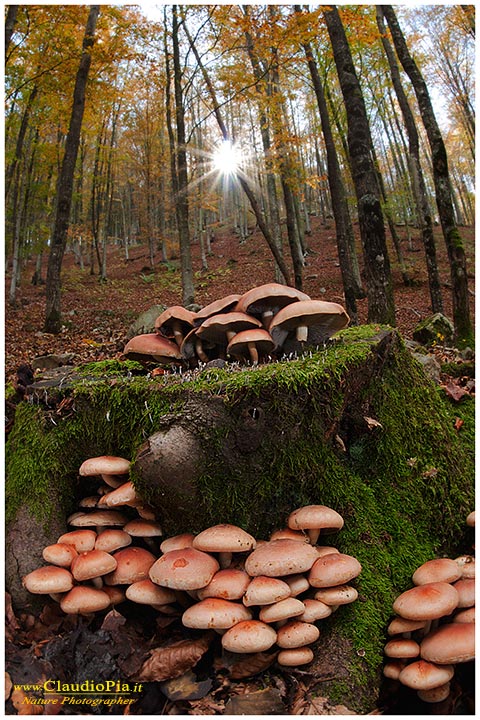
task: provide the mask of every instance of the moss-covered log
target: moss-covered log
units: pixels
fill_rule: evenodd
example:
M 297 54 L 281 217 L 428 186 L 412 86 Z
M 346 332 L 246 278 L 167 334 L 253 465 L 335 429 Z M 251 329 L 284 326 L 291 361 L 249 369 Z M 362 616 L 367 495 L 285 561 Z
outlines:
M 21 402 L 7 446 L 7 582 L 18 606 L 28 602 L 18 578 L 41 563 L 41 542 L 22 545 L 22 533 L 43 533 L 41 541 L 55 541 L 68 513 L 76 509 L 77 498 L 89 493 L 76 473 L 86 457 L 108 453 L 136 459 L 131 473 L 138 490 L 156 507 L 166 535 L 199 530 L 217 522 L 237 523 L 260 539 L 284 524 L 288 513 L 303 504 L 319 503 L 331 506 L 344 516 L 345 527 L 327 541 L 361 561 L 363 569 L 357 581 L 360 601 L 340 609 L 323 623 L 312 672 L 318 677 L 318 692 L 361 713 L 371 708 L 378 691 L 385 633 L 394 597 L 409 586 L 414 568 L 436 555 L 466 551 L 465 517 L 473 509 L 473 401 L 469 397 L 454 407 L 427 378 L 395 331 L 369 326 L 346 330 L 324 350 L 290 361 L 240 369 L 236 366 L 149 377 L 114 361 L 81 368 L 58 387 L 30 389 L 30 402 Z M 456 416 L 465 421 L 460 430 L 455 429 Z

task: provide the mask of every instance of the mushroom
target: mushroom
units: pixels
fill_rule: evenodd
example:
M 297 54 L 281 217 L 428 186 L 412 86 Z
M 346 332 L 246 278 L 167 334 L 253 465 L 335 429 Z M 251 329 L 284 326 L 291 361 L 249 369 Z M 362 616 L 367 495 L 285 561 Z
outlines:
M 148 578 L 132 583 L 126 590 L 126 598 L 136 603 L 151 605 L 165 605 L 176 601 L 175 593 L 154 583 Z
M 182 549 L 187 547 L 191 547 L 195 535 L 191 533 L 184 533 L 168 538 L 162 541 L 160 545 L 160 550 L 162 553 L 166 553 L 171 550 L 175 550 Z
M 117 585 L 130 584 L 148 578 L 150 569 L 154 563 L 156 559 L 154 555 L 146 549 L 132 546 L 121 549 L 113 554 L 113 556 L 117 563 L 116 569 L 104 577 L 106 585 Z
M 304 575 L 300 574 L 296 574 L 285 577 L 285 581 L 290 589 L 291 596 L 297 596 L 307 591 L 310 587 L 308 580 Z
M 431 703 L 438 703 L 442 702 L 447 699 L 450 693 L 451 686 L 449 681 L 443 685 L 433 688 L 425 690 L 420 690 L 416 692 L 420 700 L 424 702 Z
M 60 604 L 61 610 L 67 614 L 85 614 L 97 612 L 106 609 L 111 603 L 110 596 L 102 590 L 88 586 L 78 585 L 72 589 L 61 599 Z
M 287 539 L 296 540 L 302 542 L 309 542 L 308 537 L 304 533 L 300 531 L 292 530 L 289 528 L 285 528 L 274 531 L 270 536 L 269 540 Z
M 241 331 L 234 336 L 227 346 L 227 354 L 239 359 L 249 359 L 254 366 L 259 363 L 259 358 L 267 355 L 274 350 L 274 343 L 270 335 L 265 329 L 255 328 L 254 329 Z
M 455 561 L 461 569 L 462 573 L 462 578 L 475 578 L 475 560 L 474 556 L 470 555 L 465 555 L 455 558 Z
M 113 456 L 106 455 L 87 459 L 81 465 L 79 469 L 79 474 L 82 476 L 93 476 L 106 474 L 109 475 L 122 475 L 129 472 L 130 465 L 130 461 L 124 458 Z
M 92 530 L 84 529 L 82 530 L 71 531 L 62 535 L 58 538 L 57 543 L 72 545 L 78 553 L 94 549 L 97 536 L 97 533 Z
M 417 586 L 406 591 L 397 597 L 393 604 L 393 608 L 394 612 L 403 617 L 410 620 L 428 620 L 437 619 L 449 614 L 458 606 L 458 593 L 452 585 L 444 582 L 438 582 Z
M 208 585 L 198 590 L 198 598 L 202 600 L 209 597 L 214 597 L 229 600 L 238 600 L 243 598 L 251 580 L 249 575 L 243 570 L 234 568 L 220 569 L 213 577 Z
M 428 690 L 442 685 L 449 681 L 453 676 L 454 672 L 454 667 L 450 664 L 442 666 L 422 660 L 419 660 L 409 664 L 400 672 L 399 677 L 400 682 L 408 687 L 417 690 Z
M 247 606 L 268 605 L 279 601 L 291 596 L 291 590 L 288 583 L 278 578 L 264 576 L 260 575 L 251 580 L 247 588 L 242 602 Z
M 311 545 L 315 545 L 322 530 L 325 532 L 334 532 L 341 529 L 344 525 L 344 521 L 341 515 L 334 510 L 324 505 L 309 505 L 300 508 L 292 512 L 289 516 L 287 521 L 288 527 L 294 530 L 307 530 Z
M 197 334 L 197 328 L 193 328 L 185 337 L 180 348 L 182 358 L 185 360 L 192 361 L 196 358 L 207 364 L 212 359 L 216 356 L 211 351 L 215 349 L 215 345 L 207 342 L 203 343 L 201 338 Z
M 145 362 L 156 362 L 162 364 L 171 364 L 180 361 L 182 357 L 178 346 L 174 343 L 156 333 L 149 333 L 136 336 L 130 339 L 124 348 L 123 353 L 126 359 L 138 360 Z
M 319 638 L 320 634 L 319 628 L 313 624 L 299 620 L 294 620 L 288 622 L 277 631 L 277 643 L 279 647 L 286 649 L 300 647 L 313 643 Z
M 452 621 L 454 623 L 475 623 L 475 607 L 471 607 L 459 611 L 453 616 Z
M 100 577 L 114 571 L 117 566 L 117 561 L 112 555 L 102 550 L 95 549 L 80 554 L 72 561 L 71 571 L 74 578 L 79 582 Z
M 254 620 L 250 619 L 241 621 L 226 631 L 222 637 L 222 645 L 226 650 L 236 653 L 253 653 L 264 652 L 273 646 L 276 641 L 277 635 L 274 629 L 267 624 L 258 620 Z
M 277 655 L 277 664 L 288 667 L 294 667 L 310 663 L 314 659 L 314 654 L 311 648 L 306 646 L 302 647 L 283 650 Z
M 259 619 L 268 623 L 281 621 L 284 620 L 301 615 L 305 612 L 305 606 L 303 602 L 296 598 L 289 597 L 283 600 L 262 607 L 259 613 Z
M 87 527 L 94 526 L 98 527 L 109 526 L 123 526 L 129 520 L 126 516 L 119 512 L 114 510 L 95 510 L 90 513 L 83 513 L 77 514 L 75 518 L 71 516 L 68 520 L 69 524 L 75 527 Z
M 469 513 L 466 519 L 466 522 L 467 526 L 471 527 L 475 527 L 475 511 L 473 511 Z
M 261 322 L 253 317 L 241 312 L 231 312 L 226 314 L 215 315 L 205 320 L 201 326 L 197 328 L 196 334 L 202 341 L 206 341 L 219 347 L 220 353 L 224 355 L 225 349 L 238 332 L 262 327 Z
M 48 565 L 37 569 L 24 576 L 22 581 L 25 588 L 32 594 L 40 594 L 61 593 L 68 592 L 73 586 L 73 576 L 67 569 L 52 565 Z
M 110 508 L 125 505 L 134 506 L 137 501 L 139 501 L 139 498 L 133 485 L 132 481 L 127 481 L 107 494 L 103 496 L 105 505 Z
M 150 579 L 155 583 L 167 587 L 179 590 L 194 590 L 202 588 L 209 584 L 215 574 L 219 569 L 219 564 L 214 558 L 206 553 L 192 547 L 187 547 L 182 549 L 169 551 L 159 558 L 152 566 L 149 573 Z
M 206 529 L 199 533 L 193 540 L 192 544 L 193 548 L 206 552 L 215 553 L 219 553 L 219 562 L 221 568 L 225 568 L 230 565 L 232 558 L 232 553 L 239 552 L 246 552 L 255 548 L 256 544 L 255 538 L 241 528 L 230 524 L 219 524 Z
M 159 537 L 163 535 L 162 529 L 159 523 L 155 521 L 140 518 L 128 521 L 124 526 L 124 531 L 133 537 L 141 537 L 151 550 L 156 552 L 156 549 L 153 538 Z
M 475 579 L 471 578 L 463 578 L 453 583 L 453 587 L 457 590 L 459 598 L 457 608 L 470 608 L 475 605 Z
M 321 601 L 315 599 L 307 598 L 302 601 L 305 607 L 305 611 L 300 615 L 298 616 L 298 620 L 308 623 L 312 623 L 330 616 L 332 613 L 332 607 Z
M 301 573 L 309 570 L 318 557 L 314 548 L 310 545 L 293 540 L 284 539 L 267 542 L 256 548 L 247 558 L 245 564 L 245 570 L 251 576 L 266 575 L 270 577 L 279 577 Z
M 416 641 L 405 638 L 396 638 L 387 642 L 384 649 L 384 652 L 387 657 L 397 659 L 409 659 L 418 657 L 420 653 L 420 646 Z
M 170 340 L 174 340 L 179 349 L 186 334 L 192 329 L 196 313 L 190 311 L 177 304 L 168 308 L 162 313 L 158 317 L 155 322 L 155 331 L 161 336 Z
M 235 307 L 236 311 L 247 313 L 261 320 L 264 328 L 268 330 L 273 317 L 276 313 L 286 306 L 299 301 L 306 301 L 310 300 L 309 296 L 302 292 L 292 287 L 276 283 L 268 283 L 251 289 L 242 295 Z
M 132 537 L 122 529 L 112 528 L 108 528 L 101 531 L 98 535 L 95 542 L 95 549 L 104 551 L 109 553 L 132 544 Z
M 222 630 L 230 628 L 243 620 L 250 620 L 252 616 L 251 612 L 242 604 L 233 602 L 220 598 L 208 597 L 193 605 L 185 610 L 182 616 L 182 622 L 185 627 L 196 629 L 209 629 Z
M 398 680 L 401 672 L 407 665 L 407 661 L 403 660 L 391 660 L 386 662 L 383 668 L 383 675 L 388 678 L 394 680 Z
M 472 623 L 448 623 L 441 626 L 434 630 L 422 640 L 420 647 L 420 652 L 422 659 L 432 663 L 436 663 L 441 665 L 467 662 L 474 659 L 475 655 L 475 625 Z
M 340 304 L 316 300 L 305 300 L 288 306 L 279 311 L 270 324 L 269 330 L 276 347 L 283 347 L 289 335 L 293 335 L 298 343 L 305 344 L 308 339 L 309 333 L 314 327 L 317 340 L 316 344 L 324 342 L 336 332 L 346 327 L 350 320 L 344 308 Z
M 56 543 L 43 548 L 42 555 L 45 561 L 54 565 L 67 568 L 71 566 L 72 562 L 77 555 L 77 551 L 73 545 L 64 543 Z
M 201 325 L 205 320 L 212 316 L 232 311 L 242 296 L 238 294 L 232 294 L 212 302 L 205 306 L 195 314 L 193 321 L 194 326 L 197 327 Z
M 362 568 L 357 559 L 352 556 L 340 553 L 332 553 L 319 558 L 316 560 L 311 569 L 308 577 L 310 585 L 317 588 L 325 588 L 345 584 L 360 574 Z
M 434 582 L 440 582 L 453 583 L 461 577 L 462 573 L 458 565 L 454 560 L 446 558 L 435 558 L 424 563 L 413 573 L 412 580 L 415 585 L 421 585 Z
M 426 624 L 426 620 L 409 620 L 405 618 L 399 617 L 395 617 L 390 623 L 387 628 L 387 634 L 391 636 L 399 634 L 406 635 L 410 636 L 410 633 L 416 630 L 419 630 L 424 628 Z
M 348 585 L 344 584 L 331 587 L 324 588 L 315 592 L 314 598 L 330 606 L 338 606 L 348 604 L 357 600 L 358 596 L 358 590 Z

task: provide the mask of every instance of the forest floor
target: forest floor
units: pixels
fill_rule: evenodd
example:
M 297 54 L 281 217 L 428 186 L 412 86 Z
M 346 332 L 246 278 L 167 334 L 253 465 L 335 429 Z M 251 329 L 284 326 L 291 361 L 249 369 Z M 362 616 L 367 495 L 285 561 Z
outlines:
M 119 357 L 123 349 L 128 328 L 138 315 L 154 304 L 182 304 L 181 281 L 178 258 L 171 258 L 166 264 L 158 261 L 153 270 L 149 268 L 147 247 L 143 245 L 131 246 L 128 261 L 121 246 L 111 245 L 108 251 L 107 280 L 102 283 L 87 265 L 82 271 L 71 252 L 65 255 L 62 276 L 62 308 L 64 327 L 59 336 L 42 332 L 45 313 L 45 284 L 33 285 L 31 281 L 35 270 L 35 258 L 25 263 L 15 309 L 6 302 L 5 321 L 5 368 L 7 380 L 13 380 L 16 368 L 23 363 L 31 363 L 35 357 L 50 354 L 72 353 L 74 363 Z M 195 301 L 202 306 L 218 298 L 233 293 L 242 293 L 254 286 L 273 281 L 274 274 L 271 254 L 261 234 L 255 231 L 243 244 L 230 230 L 219 228 L 211 245 L 212 253 L 208 260 L 208 269 L 202 269 L 199 243 L 192 244 L 192 252 L 195 288 Z M 389 249 L 393 272 L 397 327 L 407 339 L 419 321 L 431 314 L 425 258 L 419 232 L 413 229 L 409 240 L 404 227 L 398 227 L 402 248 L 413 286 L 405 287 L 393 249 Z M 313 217 L 311 234 L 307 237 L 308 249 L 304 271 L 304 291 L 314 298 L 343 304 L 343 291 L 336 247 L 334 223 Z M 437 249 L 446 316 L 451 317 L 451 289 L 447 254 L 440 228 L 436 228 Z M 472 309 L 474 313 L 474 227 L 462 227 L 461 232 L 465 244 Z M 367 299 L 358 300 L 360 322 L 367 322 Z M 46 278 L 46 256 L 41 277 Z M 7 274 L 5 289 L 7 296 L 10 279 Z

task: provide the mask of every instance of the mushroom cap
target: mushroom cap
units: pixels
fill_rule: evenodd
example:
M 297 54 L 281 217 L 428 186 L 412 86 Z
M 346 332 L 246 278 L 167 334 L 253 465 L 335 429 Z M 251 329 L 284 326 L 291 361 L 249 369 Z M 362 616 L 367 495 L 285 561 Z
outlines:
M 206 319 L 214 315 L 231 312 L 241 298 L 241 294 L 231 294 L 229 295 L 214 301 L 205 306 L 195 314 L 195 317 L 193 321 L 195 327 L 197 327 L 203 323 Z
M 269 329 L 277 348 L 283 344 L 289 332 L 294 332 L 300 326 L 315 327 L 320 331 L 322 339 L 327 339 L 336 332 L 346 327 L 350 320 L 344 308 L 340 304 L 317 300 L 304 300 L 285 307 L 276 314 L 271 323 Z
M 358 590 L 348 585 L 344 584 L 336 586 L 324 588 L 317 591 L 314 596 L 316 600 L 318 600 L 330 606 L 335 606 L 347 604 L 354 602 L 358 597 Z
M 93 496 L 88 496 L 81 499 L 78 503 L 78 507 L 81 508 L 94 508 L 98 505 L 99 497 L 100 496 L 97 495 Z
M 301 543 L 295 540 L 284 539 L 266 542 L 251 553 L 247 558 L 245 564 L 245 570 L 251 576 L 265 575 L 271 577 L 280 577 L 305 572 L 309 570 L 318 558 L 315 548 L 306 543 Z
M 254 343 L 259 356 L 263 356 L 273 351 L 275 345 L 268 331 L 260 328 L 255 328 L 248 330 L 244 330 L 236 334 L 229 343 L 227 347 L 227 354 L 237 358 L 248 358 L 249 352 L 248 344 Z
M 413 573 L 412 580 L 415 585 L 421 585 L 434 582 L 445 582 L 450 583 L 454 582 L 460 578 L 462 574 L 461 570 L 458 565 L 454 560 L 447 558 L 435 558 L 424 563 Z
M 61 599 L 60 604 L 62 611 L 68 614 L 80 614 L 96 612 L 106 609 L 111 603 L 110 597 L 105 591 L 88 586 L 78 585 L 72 589 Z
M 471 527 L 475 527 L 475 511 L 473 511 L 469 513 L 466 519 L 466 522 L 467 526 Z
M 156 559 L 152 553 L 143 548 L 133 546 L 129 546 L 117 551 L 113 556 L 117 562 L 117 566 L 115 570 L 104 577 L 107 585 L 117 585 L 130 584 L 148 578 L 150 569 Z
M 107 528 L 98 534 L 95 543 L 95 549 L 107 552 L 112 552 L 126 546 L 130 545 L 132 542 L 132 537 L 122 529 L 112 528 Z
M 407 661 L 403 660 L 390 660 L 386 662 L 383 668 L 383 675 L 389 679 L 398 680 L 401 671 L 406 667 Z
M 120 457 L 104 455 L 99 457 L 89 458 L 82 463 L 79 469 L 79 474 L 82 476 L 93 476 L 105 474 L 110 475 L 120 475 L 128 473 L 130 468 L 130 461 L 124 458 Z
M 218 571 L 207 586 L 198 590 L 198 599 L 202 600 L 209 597 L 214 597 L 229 600 L 237 600 L 243 597 L 251 580 L 249 575 L 244 570 L 233 568 L 226 568 Z
M 418 690 L 426 690 L 438 687 L 449 681 L 453 677 L 454 671 L 453 665 L 449 664 L 442 666 L 422 660 L 419 660 L 409 664 L 400 672 L 399 677 L 400 682 L 408 687 Z
M 206 553 L 192 547 L 187 547 L 182 549 L 170 551 L 162 556 L 151 566 L 149 576 L 154 583 L 170 588 L 182 590 L 194 590 L 202 588 L 209 584 L 215 574 L 219 569 L 219 564 L 216 559 Z
M 156 604 L 161 605 L 175 602 L 176 598 L 175 593 L 171 590 L 162 587 L 154 583 L 148 578 L 137 581 L 128 586 L 126 590 L 126 598 L 134 602 L 141 604 L 155 605 Z
M 299 620 L 294 620 L 288 622 L 277 630 L 277 643 L 280 648 L 290 648 L 301 647 L 314 642 L 320 637 L 320 630 L 316 625 Z
M 205 320 L 196 331 L 197 336 L 210 342 L 220 345 L 228 345 L 227 333 L 230 332 L 238 333 L 245 330 L 262 327 L 261 322 L 255 318 L 243 312 L 230 312 L 228 313 L 214 315 Z
M 133 485 L 132 481 L 128 481 L 103 496 L 106 506 L 110 508 L 118 506 L 128 505 L 133 502 L 139 499 L 139 498 Z
M 333 532 L 342 528 L 344 524 L 344 520 L 340 514 L 334 510 L 324 505 L 309 505 L 300 508 L 292 512 L 289 516 L 287 521 L 288 527 L 294 530 L 317 529 Z
M 38 568 L 23 577 L 23 585 L 31 594 L 43 594 L 68 592 L 73 586 L 73 576 L 67 569 L 57 566 L 49 565 Z
M 321 557 L 316 560 L 311 569 L 309 575 L 309 582 L 313 587 L 324 588 L 345 584 L 360 574 L 362 567 L 358 560 L 352 556 L 340 553 L 332 553 Z
M 72 561 L 71 571 L 76 581 L 80 582 L 105 575 L 115 570 L 117 563 L 116 559 L 108 553 L 102 550 L 94 549 L 80 554 Z
M 277 657 L 277 663 L 282 666 L 293 667 L 310 663 L 314 657 L 314 653 L 310 647 L 305 646 L 303 647 L 281 650 Z
M 193 605 L 185 610 L 182 616 L 182 623 L 184 626 L 196 629 L 225 629 L 230 628 L 243 620 L 249 620 L 252 616 L 250 611 L 242 604 L 229 601 L 221 598 L 209 597 Z
M 396 638 L 387 642 L 384 649 L 384 652 L 387 657 L 397 659 L 414 658 L 418 657 L 420 653 L 420 647 L 418 643 L 412 639 L 400 638 Z
M 194 540 L 195 535 L 191 533 L 183 533 L 178 535 L 167 538 L 160 543 L 160 550 L 162 553 L 166 553 L 172 550 L 177 550 L 192 546 L 193 538 Z
M 469 608 L 475 605 L 475 579 L 471 578 L 463 578 L 453 583 L 453 587 L 457 590 L 459 597 L 458 608 Z
M 462 571 L 462 578 L 475 578 L 475 557 L 471 555 L 463 555 L 455 558 L 455 562 L 458 564 Z
M 309 543 L 309 538 L 303 532 L 290 529 L 291 528 L 283 528 L 273 532 L 270 536 L 269 540 L 271 541 L 281 539 L 287 539 L 296 540 L 300 542 L 304 542 Z
M 113 606 L 123 602 L 126 600 L 126 596 L 124 590 L 117 586 L 111 586 L 103 585 L 101 590 L 108 595 L 110 602 L 110 606 Z
M 221 642 L 223 647 L 230 652 L 241 653 L 251 653 L 264 652 L 273 646 L 276 641 L 277 634 L 273 628 L 267 624 L 258 620 L 250 620 L 241 621 L 233 626 L 223 634 Z
M 475 606 L 466 608 L 456 612 L 452 619 L 452 622 L 457 623 L 475 623 Z
M 245 552 L 254 549 L 256 545 L 256 541 L 254 537 L 241 528 L 231 524 L 219 524 L 206 529 L 199 533 L 194 539 L 192 543 L 193 548 L 206 552 Z
M 436 619 L 449 614 L 458 606 L 458 593 L 452 585 L 444 582 L 437 582 L 423 585 L 417 586 L 406 591 L 397 597 L 393 604 L 393 609 L 395 613 L 407 619 L 414 620 L 427 620 Z
M 123 354 L 127 359 L 140 360 L 148 360 L 157 362 L 161 364 L 167 364 L 181 360 L 181 355 L 178 346 L 173 342 L 162 336 L 157 333 L 149 333 L 136 336 L 130 339 L 124 348 Z
M 475 627 L 474 623 L 448 623 L 441 626 L 434 630 L 425 637 L 422 642 L 420 648 L 421 657 L 426 661 L 439 664 L 453 664 L 467 662 L 474 659 L 475 655 Z
M 170 339 L 174 338 L 173 325 L 177 322 L 181 323 L 181 328 L 184 333 L 188 333 L 193 326 L 196 313 L 190 311 L 179 305 L 174 305 L 169 307 L 156 318 L 155 325 L 155 331 L 163 337 Z
M 236 311 L 244 312 L 254 316 L 260 318 L 264 312 L 272 311 L 276 312 L 288 305 L 302 300 L 306 301 L 310 299 L 308 295 L 292 287 L 276 283 L 268 283 L 253 288 L 242 295 L 235 307 Z
M 394 635 L 413 632 L 413 631 L 424 628 L 427 621 L 425 620 L 409 620 L 405 618 L 401 617 L 397 617 L 392 620 L 388 626 L 387 631 L 388 636 Z
M 265 605 L 271 604 L 287 598 L 291 596 L 291 590 L 287 582 L 275 577 L 257 576 L 250 581 L 243 598 L 243 602 L 246 606 Z
M 284 582 L 289 586 L 291 595 L 293 598 L 307 591 L 310 587 L 308 580 L 305 575 L 299 574 L 292 575 L 284 577 Z
M 307 598 L 301 601 L 305 604 L 305 612 L 298 616 L 298 620 L 309 623 L 315 622 L 318 620 L 326 618 L 332 614 L 332 607 L 321 601 L 315 599 Z
M 305 612 L 305 606 L 303 602 L 296 598 L 290 597 L 269 605 L 263 605 L 259 613 L 259 619 L 265 622 L 275 622 L 298 616 Z
M 75 518 L 70 517 L 68 521 L 71 526 L 78 527 L 89 527 L 93 526 L 97 527 L 104 526 L 123 526 L 127 522 L 128 518 L 120 512 L 113 510 L 95 510 L 90 513 L 79 513 Z
M 97 536 L 96 531 L 85 529 L 83 530 L 71 531 L 64 534 L 58 538 L 57 543 L 61 543 L 71 545 L 74 547 L 77 552 L 82 552 L 94 549 Z
M 151 520 L 146 520 L 141 518 L 137 518 L 126 523 L 123 528 L 125 532 L 134 537 L 158 537 L 163 535 L 162 528 L 158 522 Z
M 421 690 L 417 691 L 418 698 L 424 702 L 431 703 L 437 703 L 442 702 L 447 699 L 450 693 L 451 687 L 450 681 L 443 685 L 427 690 Z
M 42 555 L 45 561 L 54 565 L 66 568 L 70 567 L 74 559 L 77 555 L 77 551 L 73 545 L 64 543 L 57 543 L 45 547 L 42 552 Z

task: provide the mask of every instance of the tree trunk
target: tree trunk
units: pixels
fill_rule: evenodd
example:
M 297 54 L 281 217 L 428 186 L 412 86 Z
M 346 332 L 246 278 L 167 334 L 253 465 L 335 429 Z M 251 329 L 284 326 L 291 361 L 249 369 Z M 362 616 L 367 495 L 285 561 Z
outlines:
M 46 309 L 44 331 L 56 334 L 61 331 L 61 290 L 60 273 L 66 244 L 72 198 L 75 167 L 79 144 L 85 103 L 85 93 L 91 61 L 91 51 L 94 41 L 94 36 L 97 19 L 100 11 L 100 6 L 94 5 L 90 9 L 85 31 L 82 48 L 82 55 L 77 73 L 73 97 L 73 103 L 69 128 L 66 141 L 65 151 L 57 187 L 57 207 L 48 264 L 46 287 Z
M 331 5 L 324 15 L 333 50 L 335 62 L 346 109 L 348 128 L 348 145 L 350 161 L 357 200 L 359 221 L 364 257 L 366 287 L 368 302 L 368 321 L 395 324 L 395 316 L 393 292 L 390 264 L 386 242 L 384 220 L 380 204 L 378 183 L 372 158 L 372 143 L 366 110 L 363 97 L 353 63 L 346 35 L 337 8 Z
M 450 263 L 450 274 L 452 286 L 452 296 L 453 318 L 455 329 L 455 340 L 460 344 L 471 342 L 473 331 L 470 313 L 466 260 L 463 242 L 456 226 L 452 192 L 445 146 L 433 109 L 427 86 L 419 69 L 409 51 L 392 6 L 381 5 L 382 11 L 390 29 L 398 57 L 413 86 L 428 139 L 431 152 L 437 206 Z
M 19 7 L 18 5 L 9 5 L 8 7 L 7 14 L 5 20 L 5 65 L 8 60 L 8 52 L 16 21 Z
M 401 82 L 400 73 L 390 44 L 387 38 L 381 7 L 377 5 L 377 21 L 383 46 L 389 65 L 392 82 L 403 118 L 408 137 L 408 160 L 420 228 L 425 252 L 432 312 L 443 312 L 443 303 L 440 280 L 436 255 L 436 248 L 433 230 L 433 226 L 426 185 L 420 161 L 419 138 L 414 118 Z

